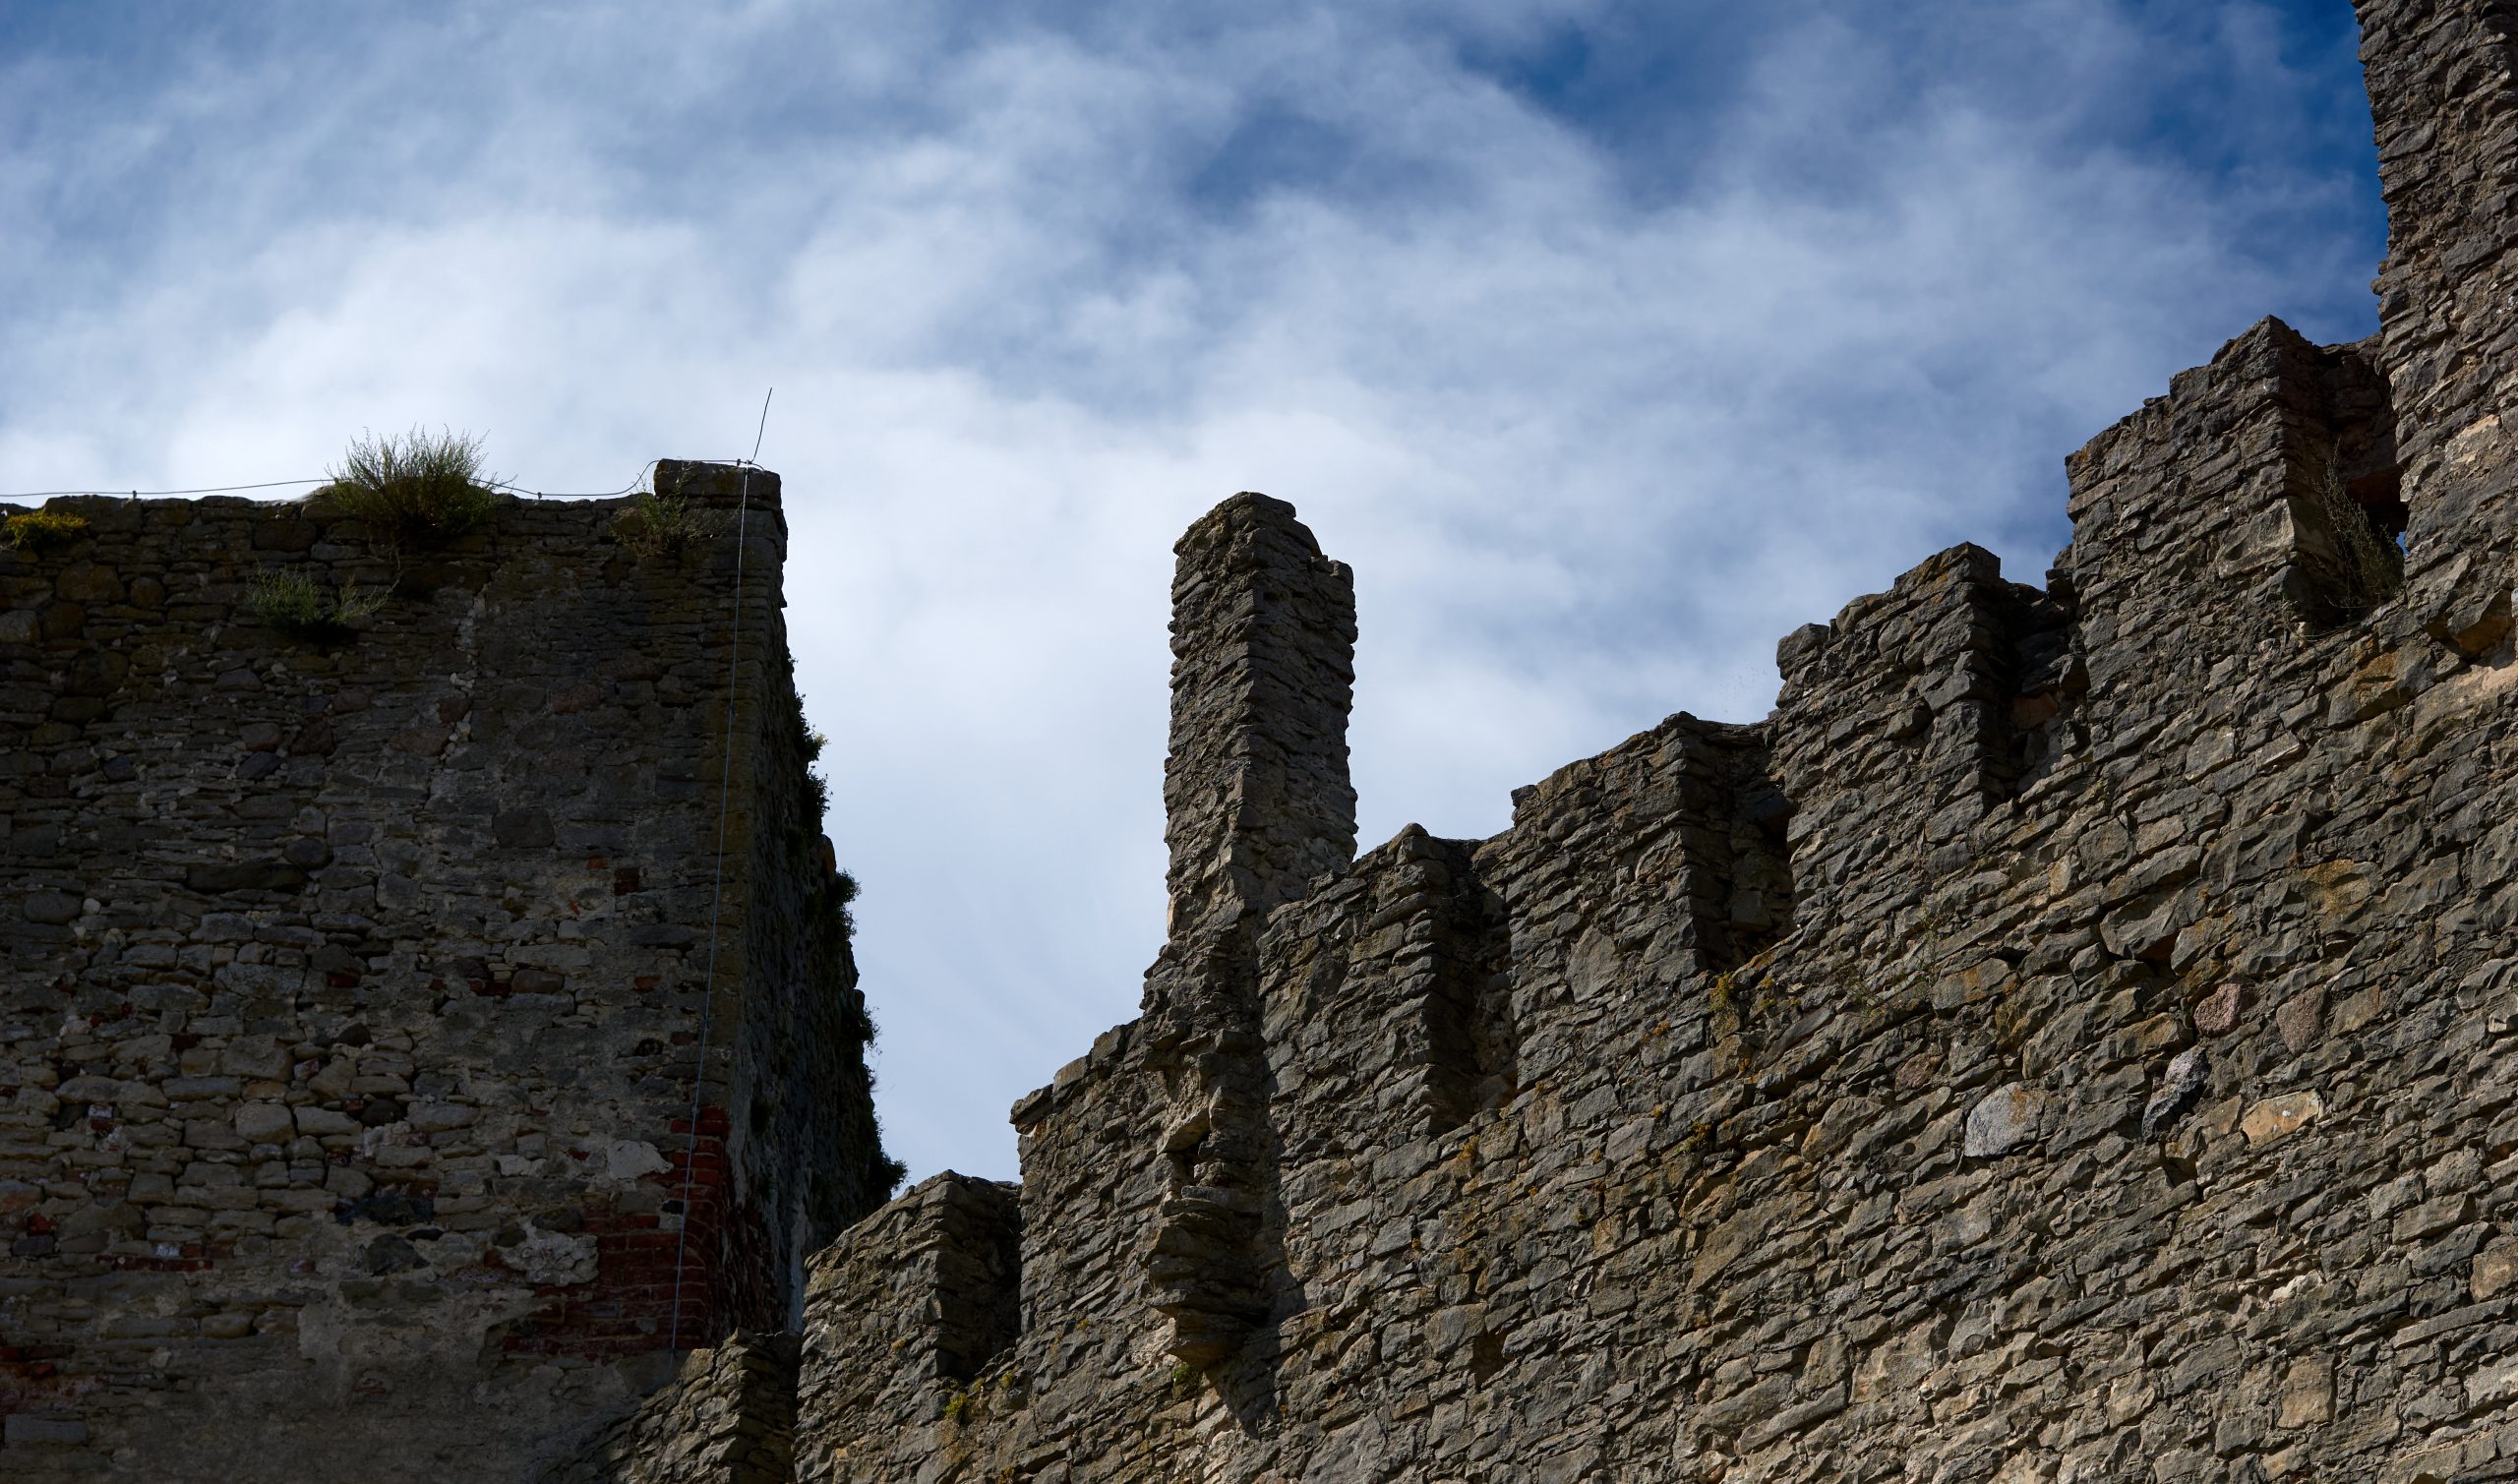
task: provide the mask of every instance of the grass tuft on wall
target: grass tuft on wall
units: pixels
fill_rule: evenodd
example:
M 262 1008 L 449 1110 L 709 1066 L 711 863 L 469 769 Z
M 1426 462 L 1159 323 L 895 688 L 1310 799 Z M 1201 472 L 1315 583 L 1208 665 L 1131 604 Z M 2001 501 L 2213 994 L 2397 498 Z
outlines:
M 340 465 L 328 471 L 331 482 L 309 498 L 324 500 L 367 525 L 373 534 L 396 550 L 440 548 L 490 522 L 502 499 L 481 471 L 482 441 L 473 435 L 415 428 L 401 437 L 366 434 L 350 445 Z
M 313 642 L 340 642 L 356 636 L 356 623 L 380 610 L 387 595 L 384 590 L 361 590 L 352 582 L 332 588 L 302 572 L 275 571 L 259 578 L 249 592 L 248 607 L 255 617 L 267 625 L 288 635 Z

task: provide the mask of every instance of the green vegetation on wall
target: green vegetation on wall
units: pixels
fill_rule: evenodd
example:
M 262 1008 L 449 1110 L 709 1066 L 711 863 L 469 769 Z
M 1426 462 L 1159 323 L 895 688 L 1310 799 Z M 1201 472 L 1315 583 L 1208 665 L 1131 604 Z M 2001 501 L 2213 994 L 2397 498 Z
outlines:
M 415 428 L 401 437 L 366 434 L 351 443 L 340 465 L 329 471 L 332 482 L 311 495 L 364 523 L 375 538 L 397 551 L 438 549 L 490 522 L 502 498 L 481 471 L 481 440 L 472 435 Z

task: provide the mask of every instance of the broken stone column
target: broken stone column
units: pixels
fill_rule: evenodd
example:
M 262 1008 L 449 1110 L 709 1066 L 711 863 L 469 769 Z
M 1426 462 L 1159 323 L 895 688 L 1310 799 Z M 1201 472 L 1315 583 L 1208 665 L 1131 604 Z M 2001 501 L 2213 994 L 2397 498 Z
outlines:
M 1147 979 L 1148 1061 L 1163 1078 L 1170 1104 L 1162 1138 L 1169 1176 L 1146 1268 L 1151 1303 L 1170 1324 L 1169 1350 L 1182 1362 L 1206 1367 L 1228 1357 L 1268 1308 L 1257 1237 L 1276 1163 L 1258 1002 L 1254 936 L 1270 909 L 1301 897 L 1315 877 L 1347 867 L 1353 858 L 1355 797 L 1349 778 L 1346 731 L 1351 695 L 1355 626 L 1351 571 L 1325 557 L 1290 505 L 1255 493 L 1236 494 L 1193 524 L 1175 547 L 1171 734 L 1166 776 L 1169 908 L 1168 942 Z
M 1172 710 L 1165 785 L 1170 938 L 1228 927 L 1241 917 L 1300 896 L 1312 878 L 1347 865 L 1354 855 L 1355 796 L 1349 779 L 1346 734 L 1351 699 L 1355 619 L 1351 570 L 1324 556 L 1290 505 L 1246 491 L 1226 501 L 1191 526 L 1174 548 Z

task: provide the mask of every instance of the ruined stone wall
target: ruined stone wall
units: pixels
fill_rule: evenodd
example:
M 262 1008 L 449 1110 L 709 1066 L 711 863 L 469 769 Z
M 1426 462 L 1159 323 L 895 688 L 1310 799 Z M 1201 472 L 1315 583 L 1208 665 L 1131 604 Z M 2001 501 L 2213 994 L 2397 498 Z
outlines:
M 541 1477 L 539 1484 L 784 1484 L 793 1472 L 793 1429 L 797 1404 L 797 1336 L 761 1336 L 739 1331 L 713 1346 L 686 1354 L 672 1382 Z
M 1682 716 L 1517 794 L 1511 829 L 1483 843 L 1399 838 L 1261 899 L 1245 941 L 1203 952 L 1174 925 L 1133 1021 L 1015 1107 L 1024 1166 L 1015 1260 L 948 1178 L 893 1205 L 815 1260 L 803 1370 L 850 1379 L 845 1397 L 808 1386 L 797 1425 L 797 1476 L 816 1480 L 1415 1480 L 2453 1481 L 2518 1477 L 2518 719 L 2509 611 L 2518 494 L 2497 423 L 2507 394 L 2513 9 L 2503 0 L 2361 0 L 2394 241 L 2377 341 L 2320 348 L 2268 320 L 2070 459 L 2072 542 L 2039 586 L 2008 580 L 1990 553 L 1960 546 L 1783 641 L 1779 704 L 1763 724 L 1728 728 Z M 1264 607 L 1322 568 L 1290 512 L 1241 496 L 1183 539 L 1175 646 L 1201 643 L 1199 613 Z M 941 1316 L 1002 1301 L 908 1268 L 1020 1286 L 1020 1331 L 985 1361 L 867 1368 L 869 1356 L 939 1352 Z M 1175 895 L 1229 801 L 1169 780 Z M 1174 671 L 1174 750 L 1218 716 L 1198 679 L 1246 652 L 1183 650 Z M 1343 806 L 1343 754 L 1322 750 L 1284 818 L 1298 836 Z M 1327 603 L 1276 646 L 1334 674 L 1349 631 Z M 1256 704 L 1227 725 L 1337 741 L 1312 687 L 1285 712 Z M 1234 545 L 1215 533 L 1257 519 L 1276 534 Z
M 2512 623 L 2503 569 L 2518 545 L 2518 515 L 2504 495 L 2518 472 L 2518 4 L 2510 0 L 2356 0 L 2389 220 L 2390 253 L 2377 281 L 2383 360 L 2398 413 L 2412 586 L 2405 605 L 2432 634 L 2470 657 L 2490 651 Z
M 0 549 L 0 1476 L 154 1480 L 522 1479 L 663 1380 L 671 1346 L 712 1343 L 735 1324 L 791 1325 L 801 1257 L 889 1192 L 861 1060 L 868 1029 L 787 665 L 779 584 L 785 545 L 776 475 L 667 461 L 657 473 L 717 524 L 685 551 L 642 553 L 623 541 L 625 503 L 505 503 L 487 528 L 443 551 L 403 553 L 320 503 L 53 501 L 87 525 L 50 549 Z M 298 639 L 256 620 L 252 584 L 274 570 L 395 591 L 352 637 Z
M 1018 1305 L 1020 1221 L 1013 1188 L 947 1173 L 925 1182 L 853 1231 L 849 1243 L 826 1250 L 814 1263 L 809 1304 L 856 1303 L 866 1294 L 881 1294 L 835 1342 L 817 1345 L 799 1382 L 799 1412 L 810 1412 L 825 1438 L 850 1439 L 865 1431 L 887 1431 L 890 1411 L 907 1395 L 932 1413 L 918 1420 L 959 1419 L 989 1396 L 985 1368 L 1010 1345 L 1022 1326 Z M 827 1449 L 806 1460 L 803 1477 L 823 1478 L 846 1466 L 844 1441 L 835 1458 Z

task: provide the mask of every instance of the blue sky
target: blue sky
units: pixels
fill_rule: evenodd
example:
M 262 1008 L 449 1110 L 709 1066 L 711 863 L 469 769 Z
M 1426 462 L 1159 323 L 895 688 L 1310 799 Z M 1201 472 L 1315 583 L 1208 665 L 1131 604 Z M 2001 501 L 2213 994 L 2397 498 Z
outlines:
M 0 20 L 0 490 L 183 487 L 318 473 L 360 429 L 443 423 L 484 434 L 497 470 L 542 489 L 616 488 L 650 458 L 742 452 L 764 386 L 779 387 L 761 458 L 788 480 L 791 619 L 809 717 L 832 738 L 833 840 L 864 884 L 859 950 L 879 1024 L 880 1110 L 911 1171 L 1014 1172 L 1003 1109 L 1133 1009 L 1159 935 L 1169 544 L 1200 509 L 1244 487 L 1289 498 L 1360 580 L 1355 768 L 1367 845 L 1413 821 L 1458 837 L 1503 828 L 1511 790 L 1681 709 L 1747 720 L 1772 703 L 1774 640 L 1952 542 L 1977 540 L 2035 581 L 2063 540 L 2063 456 L 2267 312 L 2326 341 L 2368 334 L 2383 227 L 2347 0 L 1390 0 L 1370 5 L 802 3 L 19 4 Z

